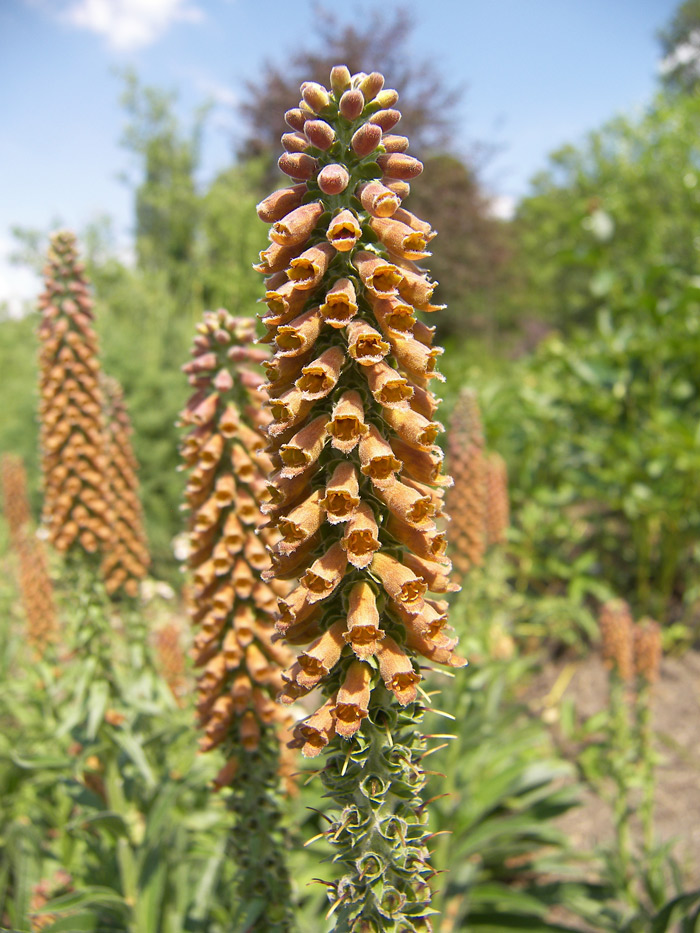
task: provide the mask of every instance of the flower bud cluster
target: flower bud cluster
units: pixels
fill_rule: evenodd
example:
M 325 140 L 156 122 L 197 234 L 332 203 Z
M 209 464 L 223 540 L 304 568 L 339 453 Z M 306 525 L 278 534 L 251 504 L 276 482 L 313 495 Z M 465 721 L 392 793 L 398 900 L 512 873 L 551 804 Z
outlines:
M 63 553 L 76 543 L 89 553 L 95 553 L 110 541 L 112 523 L 107 476 L 107 459 L 104 448 L 104 422 L 102 390 L 100 384 L 97 339 L 93 326 L 93 303 L 84 274 L 84 266 L 78 259 L 75 236 L 66 230 L 52 236 L 45 276 L 45 289 L 39 299 L 41 318 L 38 334 L 41 342 L 40 359 L 40 441 L 44 482 L 43 520 L 51 543 Z
M 56 639 L 58 632 L 58 623 L 51 580 L 45 551 L 43 545 L 32 532 L 30 525 L 30 511 L 28 502 L 26 473 L 21 458 L 5 453 L 0 460 L 0 483 L 2 487 L 3 506 L 10 533 L 10 543 L 19 560 L 19 589 L 27 627 L 27 640 L 41 656 L 46 645 Z
M 194 392 L 181 415 L 181 425 L 187 430 L 180 448 L 188 478 L 185 495 L 189 518 L 189 565 L 193 579 L 189 594 L 191 619 L 198 629 L 194 641 L 194 665 L 199 668 L 197 711 L 204 733 L 200 746 L 205 751 L 222 745 L 229 762 L 217 781 L 222 786 L 231 783 L 238 766 L 238 756 L 257 751 L 264 734 L 286 726 L 290 715 L 273 701 L 283 684 L 281 671 L 290 661 L 290 652 L 274 640 L 274 616 L 278 597 L 288 593 L 288 584 L 274 580 L 266 583 L 261 577 L 271 564 L 267 549 L 277 537 L 273 530 L 260 527 L 267 522 L 260 509 L 272 463 L 263 451 L 265 442 L 261 434 L 269 417 L 263 407 L 262 378 L 255 370 L 268 351 L 247 346 L 255 338 L 252 320 L 236 318 L 223 310 L 206 313 L 194 341 L 191 361 L 183 367 Z
M 295 183 L 270 195 L 258 205 L 258 217 L 270 224 L 269 243 L 255 268 L 267 277 L 263 321 L 274 355 L 266 364 L 271 422 L 267 430 L 272 469 L 264 511 L 280 537 L 271 547 L 271 578 L 298 580 L 294 590 L 279 600 L 277 630 L 299 654 L 285 673 L 280 698 L 286 704 L 319 688 L 318 709 L 294 727 L 294 745 L 313 758 L 330 745 L 323 781 L 343 814 L 327 833 L 348 873 L 332 895 L 339 929 L 429 930 L 424 819 L 418 797 L 423 775 L 413 758 L 420 715 L 418 695 L 424 661 L 459 667 L 467 662 L 455 655 L 456 636 L 447 626 L 445 594 L 453 589 L 442 521 L 444 490 L 452 482 L 442 472 L 443 455 L 435 440 L 442 427 L 435 419 L 438 402 L 431 389 L 441 351 L 419 313 L 439 310 L 431 301 L 436 284 L 415 264 L 428 257 L 434 230 L 400 205 L 423 166 L 406 152 L 409 140 L 391 133 L 400 119 L 396 91 L 384 89 L 380 73 L 351 75 L 344 65 L 331 71 L 330 90 L 311 81 L 302 85 L 299 106 L 285 114 L 291 133 L 285 134 L 279 166 Z
M 137 479 L 138 466 L 131 444 L 132 427 L 125 405 L 121 387 L 115 378 L 102 376 L 101 381 L 105 403 L 107 474 L 110 498 L 113 509 L 114 522 L 101 569 L 107 592 L 111 595 L 121 589 L 130 597 L 138 596 L 139 582 L 146 575 L 150 560 Z

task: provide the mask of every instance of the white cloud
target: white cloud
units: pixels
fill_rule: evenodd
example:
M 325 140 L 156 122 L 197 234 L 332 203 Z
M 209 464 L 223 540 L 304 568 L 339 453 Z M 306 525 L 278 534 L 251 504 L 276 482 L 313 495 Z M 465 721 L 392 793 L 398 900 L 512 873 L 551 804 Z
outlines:
M 156 41 L 175 23 L 200 23 L 204 18 L 204 11 L 189 0 L 74 0 L 61 16 L 63 20 L 75 27 L 88 30 L 104 37 L 113 48 L 122 51 L 128 51 L 149 45 Z
M 239 98 L 237 93 L 230 86 L 207 77 L 199 77 L 197 80 L 197 85 L 200 90 L 217 105 L 229 108 L 233 108 L 237 106 L 239 102 Z

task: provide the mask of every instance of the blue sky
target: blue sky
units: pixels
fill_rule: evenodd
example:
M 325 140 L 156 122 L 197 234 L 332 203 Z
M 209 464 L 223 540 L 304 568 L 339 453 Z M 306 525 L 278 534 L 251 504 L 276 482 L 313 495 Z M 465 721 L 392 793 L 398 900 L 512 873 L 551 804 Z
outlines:
M 132 221 L 130 192 L 117 176 L 129 167 L 128 155 L 118 146 L 125 119 L 117 101 L 122 87 L 114 69 L 133 66 L 144 82 L 179 90 L 183 115 L 208 96 L 218 101 L 213 124 L 205 140 L 203 175 L 208 178 L 228 162 L 237 131 L 235 107 L 243 80 L 254 77 L 264 57 L 282 58 L 299 42 L 305 42 L 313 21 L 313 0 L 0 0 L 0 301 L 31 295 L 37 283 L 27 271 L 14 269 L 7 264 L 12 224 L 46 228 L 56 219 L 78 230 L 101 214 L 113 216 L 120 242 L 128 249 Z M 450 82 L 468 85 L 459 113 L 458 139 L 465 153 L 479 141 L 499 147 L 485 171 L 485 181 L 504 209 L 527 191 L 529 178 L 544 165 L 548 153 L 563 143 L 576 140 L 614 114 L 640 109 L 653 93 L 659 66 L 655 32 L 667 23 L 678 3 L 674 0 L 406 0 L 418 23 L 412 46 L 418 54 L 433 56 Z M 360 17 L 367 3 L 328 4 Z M 396 0 L 384 0 L 390 10 Z

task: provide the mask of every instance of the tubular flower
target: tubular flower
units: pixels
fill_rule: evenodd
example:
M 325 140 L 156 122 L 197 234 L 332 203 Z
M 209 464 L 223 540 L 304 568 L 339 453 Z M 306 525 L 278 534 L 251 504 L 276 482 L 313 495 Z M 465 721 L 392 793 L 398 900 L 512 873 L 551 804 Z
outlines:
M 111 539 L 112 525 L 104 437 L 104 409 L 97 341 L 92 324 L 94 317 L 83 264 L 78 261 L 75 236 L 66 230 L 52 236 L 45 274 L 45 290 L 40 296 L 41 322 L 38 329 L 40 344 L 40 442 L 44 489 L 43 520 L 50 542 L 63 553 L 76 544 L 90 554 L 104 549 Z
M 509 526 L 509 512 L 508 475 L 506 463 L 502 457 L 496 452 L 489 452 L 486 458 L 486 506 L 485 513 L 487 542 L 489 546 L 504 544 L 506 540 L 507 530 Z
M 615 599 L 607 602 L 602 605 L 599 616 L 599 625 L 601 630 L 603 659 L 606 666 L 617 674 L 622 681 L 629 682 L 633 680 L 635 671 L 634 652 L 634 624 L 629 606 L 623 599 Z
M 274 701 L 283 684 L 282 671 L 294 657 L 287 648 L 272 641 L 277 597 L 288 593 L 288 584 L 263 579 L 270 567 L 269 549 L 280 542 L 280 533 L 268 527 L 260 507 L 267 499 L 266 479 L 273 471 L 261 432 L 270 415 L 262 406 L 264 378 L 257 373 L 257 367 L 269 354 L 267 350 L 248 346 L 255 336 L 252 320 L 235 318 L 224 310 L 206 313 L 194 339 L 191 361 L 184 366 L 193 393 L 181 416 L 181 426 L 186 429 L 181 450 L 188 479 L 185 495 L 189 519 L 190 616 L 197 629 L 193 649 L 195 666 L 199 669 L 196 710 L 203 733 L 200 746 L 204 752 L 220 746 L 228 761 L 214 783 L 230 791 L 229 803 L 238 820 L 231 842 L 234 860 L 239 867 L 239 884 L 246 897 L 259 896 L 266 907 L 249 930 L 285 933 L 289 930 L 289 879 L 284 862 L 279 805 L 280 774 L 288 775 L 288 755 L 281 753 L 281 740 L 287 741 L 291 715 Z M 298 519 L 303 535 L 309 525 Z
M 326 834 L 346 875 L 329 889 L 338 930 L 429 931 L 430 927 L 426 815 L 419 798 L 425 779 L 417 761 L 424 742 L 419 733 L 421 665 L 426 661 L 463 666 L 431 596 L 452 590 L 443 537 L 436 524 L 443 514 L 444 489 L 452 482 L 441 473 L 442 456 L 435 442 L 441 427 L 433 418 L 438 403 L 430 388 L 440 348 L 433 346 L 433 330 L 417 319 L 419 310 L 435 311 L 429 300 L 435 285 L 413 261 L 426 257 L 433 230 L 400 206 L 422 164 L 405 153 L 407 139 L 387 135 L 399 120 L 396 91 L 384 89 L 379 73 L 351 75 L 343 65 L 331 72 L 331 91 L 313 82 L 302 85 L 302 102 L 285 116 L 293 132 L 281 140 L 287 151 L 278 164 L 297 184 L 262 201 L 257 213 L 274 227 L 257 269 L 269 277 L 266 292 L 282 296 L 263 320 L 274 355 L 269 364 L 270 501 L 264 508 L 281 539 L 271 547 L 274 570 L 299 582 L 278 604 L 277 632 L 300 652 L 285 674 L 280 699 L 285 704 L 320 687 L 318 709 L 294 727 L 292 744 L 308 756 L 325 755 L 322 779 L 340 814 Z M 294 239 L 284 256 L 274 251 L 286 230 L 295 230 Z
M 453 564 L 459 577 L 463 578 L 471 568 L 482 566 L 486 544 L 486 497 L 483 432 L 480 412 L 475 392 L 466 388 L 460 393 L 451 418 L 448 436 L 448 466 L 454 478 L 454 485 L 448 496 L 448 503 L 451 519 L 449 534 Z
M 137 597 L 139 581 L 146 575 L 150 560 L 142 509 L 139 497 L 137 476 L 138 466 L 131 444 L 132 427 L 125 407 L 121 385 L 112 377 L 102 377 L 102 385 L 106 406 L 106 439 L 107 473 L 114 518 L 112 532 L 101 567 L 107 592 L 112 595 L 121 588 L 130 597 Z
M 3 505 L 10 532 L 10 544 L 17 554 L 19 563 L 19 590 L 27 626 L 27 639 L 38 656 L 43 655 L 46 645 L 56 640 L 58 633 L 58 622 L 46 553 L 42 543 L 32 532 L 30 525 L 30 514 L 27 492 L 26 474 L 22 460 L 16 456 L 5 454 L 0 461 L 0 480 L 2 487 Z

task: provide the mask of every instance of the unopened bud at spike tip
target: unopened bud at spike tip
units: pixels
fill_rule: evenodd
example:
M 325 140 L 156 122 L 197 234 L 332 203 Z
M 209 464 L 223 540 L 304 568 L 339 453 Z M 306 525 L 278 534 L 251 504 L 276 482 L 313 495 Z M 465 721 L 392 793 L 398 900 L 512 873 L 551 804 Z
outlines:
M 320 113 L 327 108 L 330 102 L 330 98 L 327 90 L 321 85 L 315 82 L 306 82 L 302 87 L 302 98 L 315 113 Z
M 361 115 L 364 108 L 364 98 L 361 92 L 356 89 L 351 89 L 344 92 L 340 99 L 339 106 L 339 110 L 341 114 L 347 121 L 352 122 L 356 120 Z
M 337 65 L 332 68 L 330 75 L 330 82 L 332 90 L 336 97 L 340 97 L 345 90 L 350 86 L 351 80 L 351 75 L 346 65 Z

